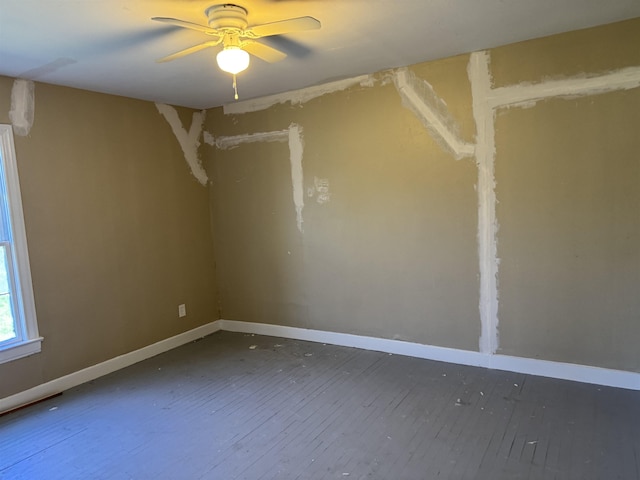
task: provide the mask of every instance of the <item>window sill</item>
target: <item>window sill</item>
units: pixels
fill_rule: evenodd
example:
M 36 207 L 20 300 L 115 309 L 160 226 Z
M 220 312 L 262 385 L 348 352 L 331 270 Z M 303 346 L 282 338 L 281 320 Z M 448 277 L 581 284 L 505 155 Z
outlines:
M 42 336 L 37 338 L 28 340 L 19 344 L 11 345 L 7 345 L 6 347 L 0 348 L 0 364 L 15 360 L 41 352 L 41 344 L 43 340 Z

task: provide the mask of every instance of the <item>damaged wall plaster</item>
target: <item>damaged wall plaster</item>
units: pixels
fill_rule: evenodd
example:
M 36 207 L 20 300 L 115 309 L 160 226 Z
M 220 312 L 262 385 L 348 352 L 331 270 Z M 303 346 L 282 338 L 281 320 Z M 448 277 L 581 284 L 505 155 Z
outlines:
M 291 172 L 293 188 L 293 198 L 296 211 L 297 228 L 301 233 L 303 230 L 303 222 L 302 211 L 304 206 L 303 183 L 303 170 L 302 165 L 303 147 L 302 128 L 298 125 L 292 124 L 289 128 L 289 142 L 290 156 Z
M 552 80 L 531 84 L 517 84 L 496 88 L 490 91 L 487 100 L 492 109 L 509 106 L 526 107 L 532 106 L 538 101 L 553 97 L 567 97 L 572 98 L 583 96 L 595 95 L 614 91 L 631 89 L 640 87 L 640 67 L 629 67 L 596 76 L 577 76 L 556 80 Z
M 467 70 L 472 92 L 473 114 L 476 126 L 476 145 L 469 143 L 460 138 L 458 126 L 444 103 L 429 84 L 405 68 L 392 71 L 391 76 L 404 105 L 412 111 L 439 143 L 458 159 L 475 155 L 478 169 L 477 193 L 478 197 L 478 242 L 480 281 L 480 301 L 481 335 L 479 339 L 479 352 L 493 355 L 499 348 L 498 311 L 499 306 L 497 236 L 495 164 L 496 151 L 495 138 L 495 115 L 497 109 L 508 107 L 529 107 L 541 100 L 553 97 L 569 98 L 640 87 L 640 67 L 631 67 L 596 76 L 581 76 L 532 84 L 520 84 L 493 88 L 489 67 L 490 59 L 487 50 L 470 54 Z M 302 232 L 302 213 L 303 205 L 302 139 L 300 126 L 292 125 L 288 130 L 214 138 L 205 132 L 205 141 L 222 149 L 235 147 L 243 143 L 262 141 L 289 141 L 294 203 L 296 210 L 298 229 Z M 376 84 L 378 77 L 371 74 L 304 89 L 224 106 L 224 114 L 246 113 L 265 109 L 281 103 L 302 104 L 316 97 L 346 89 L 355 85 L 370 87 Z M 328 180 L 315 178 L 313 186 L 306 191 L 310 199 L 315 196 L 318 203 L 329 201 Z M 389 80 L 389 72 L 382 76 L 382 84 Z
M 583 75 L 562 79 L 492 88 L 488 52 L 483 51 L 472 53 L 469 60 L 468 75 L 471 83 L 473 102 L 473 113 L 477 131 L 476 158 L 478 166 L 478 243 L 480 267 L 480 298 L 481 336 L 479 342 L 480 352 L 494 354 L 499 347 L 498 314 L 499 301 L 498 278 L 497 232 L 499 227 L 496 216 L 495 171 L 495 113 L 498 108 L 520 107 L 527 108 L 542 100 L 555 97 L 564 98 L 572 98 L 640 87 L 640 67 L 630 67 L 591 77 Z
M 444 148 L 454 154 L 456 160 L 474 155 L 474 146 L 461 139 L 459 133 L 459 126 L 449 112 L 445 103 L 437 95 L 429 83 L 419 78 L 405 67 L 394 72 L 394 83 L 402 99 L 404 105 L 412 111 L 435 138 Z
M 208 184 L 208 177 L 199 157 L 198 150 L 200 143 L 199 137 L 202 133 L 205 116 L 206 111 L 196 112 L 193 113 L 191 125 L 188 133 L 183 126 L 175 108 L 169 105 L 156 103 L 157 110 L 165 117 L 181 147 L 187 162 L 195 178 L 204 186 Z
M 488 98 L 491 91 L 491 78 L 489 70 L 489 56 L 487 51 L 471 53 L 468 66 L 468 74 L 471 85 L 474 117 L 476 125 L 476 144 L 475 149 L 478 172 L 477 192 L 478 196 L 478 240 L 480 283 L 480 298 L 479 305 L 481 324 L 481 335 L 479 341 L 479 352 L 491 354 L 495 353 L 498 347 L 498 296 L 497 275 L 498 271 L 496 205 L 494 164 L 495 160 L 495 141 L 494 112 L 489 105 Z
M 210 145 L 223 150 L 235 148 L 243 144 L 259 142 L 288 142 L 290 154 L 290 167 L 292 183 L 293 201 L 296 212 L 296 220 L 298 231 L 303 232 L 303 218 L 302 213 L 304 206 L 303 183 L 303 170 L 302 166 L 303 148 L 302 128 L 298 125 L 293 123 L 285 130 L 228 136 L 215 137 L 208 132 L 204 132 L 205 142 Z
M 255 99 L 237 102 L 226 105 L 223 108 L 224 114 L 239 114 L 264 110 L 274 105 L 281 104 L 288 102 L 292 105 L 296 105 L 303 104 L 313 99 L 324 95 L 330 93 L 341 91 L 356 85 L 364 87 L 372 87 L 376 82 L 374 75 L 363 75 L 357 77 L 331 82 L 298 90 L 286 92 L 279 94 L 267 96 Z
M 220 149 L 229 149 L 237 147 L 242 144 L 260 142 L 284 142 L 289 140 L 289 129 L 279 131 L 252 133 L 254 134 L 244 134 L 232 136 L 225 136 L 215 137 L 207 132 L 205 132 L 207 143 Z
M 16 79 L 13 84 L 11 96 L 11 109 L 9 113 L 9 117 L 12 124 L 14 133 L 20 136 L 25 136 L 29 134 L 34 121 L 35 99 L 35 87 L 33 81 L 20 79 Z
M 329 187 L 329 180 L 325 178 L 314 177 L 314 181 L 313 186 L 307 188 L 307 196 L 311 198 L 315 197 L 318 204 L 324 204 L 329 202 L 331 198 L 331 195 Z

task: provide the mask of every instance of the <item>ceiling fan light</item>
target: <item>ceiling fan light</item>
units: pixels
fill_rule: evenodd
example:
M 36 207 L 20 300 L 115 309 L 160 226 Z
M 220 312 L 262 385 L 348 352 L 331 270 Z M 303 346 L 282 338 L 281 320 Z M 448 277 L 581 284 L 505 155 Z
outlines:
M 234 46 L 232 47 L 226 47 L 217 54 L 216 58 L 219 68 L 224 71 L 235 75 L 245 70 L 249 66 L 250 54 L 238 47 Z

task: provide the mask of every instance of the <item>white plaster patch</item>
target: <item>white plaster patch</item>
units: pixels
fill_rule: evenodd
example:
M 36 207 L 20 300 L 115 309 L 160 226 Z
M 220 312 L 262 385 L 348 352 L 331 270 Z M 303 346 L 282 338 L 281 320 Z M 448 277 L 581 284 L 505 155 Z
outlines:
M 203 134 L 203 139 L 205 143 L 211 146 L 215 146 L 215 138 L 210 132 L 206 131 L 204 131 Z
M 222 136 L 215 138 L 214 145 L 220 149 L 231 149 L 237 147 L 242 144 L 260 142 L 285 142 L 289 140 L 289 129 L 286 130 L 254 133 L 250 134 L 244 134 L 232 136 Z
M 225 114 L 240 114 L 264 110 L 274 105 L 287 103 L 288 102 L 292 105 L 296 105 L 305 103 L 313 99 L 327 94 L 344 90 L 353 86 L 358 85 L 365 87 L 372 87 L 375 83 L 375 75 L 363 75 L 357 77 L 331 82 L 298 90 L 263 97 L 255 99 L 232 103 L 224 106 L 223 110 Z
M 459 134 L 459 126 L 448 110 L 446 104 L 435 92 L 429 83 L 419 78 L 407 69 L 400 69 L 395 72 L 394 83 L 403 101 L 403 105 L 413 112 L 438 142 L 442 146 L 458 159 L 474 155 L 474 146 L 462 140 Z
M 497 247 L 497 233 L 495 183 L 494 167 L 496 150 L 495 143 L 494 111 L 490 106 L 488 100 L 491 93 L 491 78 L 489 70 L 489 56 L 487 52 L 473 52 L 470 57 L 468 67 L 468 74 L 471 85 L 473 104 L 473 113 L 476 125 L 477 133 L 475 150 L 478 168 L 478 237 L 480 280 L 480 300 L 479 305 L 481 324 L 481 335 L 479 341 L 479 349 L 481 353 L 492 354 L 496 352 L 498 347 L 498 297 L 497 274 L 498 270 Z
M 291 124 L 289 128 L 289 142 L 290 156 L 291 172 L 293 191 L 293 199 L 296 211 L 296 218 L 298 230 L 303 233 L 303 222 L 302 211 L 304 207 L 303 178 L 302 160 L 303 152 L 303 148 L 302 128 L 296 124 Z
M 303 232 L 303 220 L 302 213 L 304 206 L 303 171 L 302 166 L 303 147 L 302 129 L 298 124 L 291 124 L 288 129 L 279 131 L 263 132 L 230 136 L 221 136 L 216 138 L 208 132 L 207 137 L 217 149 L 232 149 L 246 143 L 267 142 L 288 142 L 290 154 L 290 167 L 292 183 L 293 201 L 296 212 L 296 221 L 299 232 Z
M 551 80 L 533 84 L 519 84 L 496 88 L 489 92 L 487 99 L 491 108 L 507 106 L 529 107 L 541 100 L 553 97 L 564 97 L 573 98 L 583 96 L 600 94 L 614 91 L 631 89 L 640 87 L 640 67 L 629 67 L 595 76 L 589 76 L 581 75 L 563 79 Z
M 531 108 L 539 101 L 550 98 L 574 98 L 636 88 L 640 87 L 640 67 L 630 67 L 594 76 L 581 75 L 563 79 L 551 80 L 533 84 L 529 83 L 492 88 L 489 67 L 489 57 L 487 52 L 476 52 L 471 54 L 468 67 L 468 75 L 472 86 L 473 111 L 477 132 L 477 143 L 475 149 L 478 167 L 478 236 L 480 267 L 480 298 L 481 336 L 479 340 L 480 353 L 494 354 L 499 347 L 498 314 L 499 301 L 498 280 L 497 232 L 499 227 L 496 216 L 495 171 L 495 117 L 497 109 L 513 107 L 522 108 Z
M 316 198 L 316 202 L 321 205 L 329 202 L 331 198 L 331 194 L 329 188 L 329 180 L 325 178 L 314 177 L 314 181 L 313 194 Z
M 376 80 L 374 76 L 375 75 L 367 75 L 366 77 L 359 82 L 359 85 L 363 87 L 372 87 L 376 84 Z
M 199 138 L 202 133 L 205 116 L 205 111 L 197 112 L 193 113 L 191 126 L 188 132 L 183 126 L 177 113 L 176 109 L 169 105 L 156 103 L 157 110 L 165 117 L 181 147 L 187 162 L 195 178 L 204 186 L 208 184 L 208 177 L 199 157 L 198 150 L 200 143 Z
M 20 136 L 24 136 L 28 135 L 33 124 L 35 116 L 35 87 L 33 81 L 21 79 L 16 79 L 13 84 L 11 98 L 11 109 L 9 113 L 9 117 L 15 134 Z

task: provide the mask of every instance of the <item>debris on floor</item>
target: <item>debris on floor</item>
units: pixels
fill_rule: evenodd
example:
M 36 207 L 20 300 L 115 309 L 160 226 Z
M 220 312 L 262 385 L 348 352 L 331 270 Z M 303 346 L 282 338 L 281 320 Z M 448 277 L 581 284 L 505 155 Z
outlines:
M 249 349 L 253 350 L 257 348 L 257 345 L 253 344 L 255 345 L 251 345 L 250 344 Z

